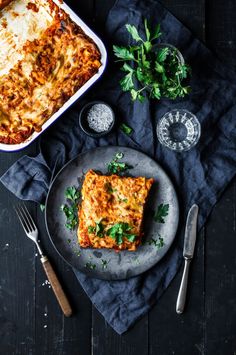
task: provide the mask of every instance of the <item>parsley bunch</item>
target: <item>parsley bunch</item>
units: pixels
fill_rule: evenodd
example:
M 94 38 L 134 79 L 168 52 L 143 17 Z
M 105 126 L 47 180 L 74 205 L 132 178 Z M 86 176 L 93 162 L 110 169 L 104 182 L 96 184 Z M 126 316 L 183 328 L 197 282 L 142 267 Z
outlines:
M 123 91 L 129 91 L 133 100 L 139 99 L 142 103 L 145 98 L 144 93 L 145 91 L 150 98 L 160 99 L 163 97 L 174 99 L 178 97 L 183 97 L 190 92 L 190 86 L 184 86 L 183 81 L 187 78 L 190 67 L 180 62 L 177 49 L 170 47 L 158 47 L 155 42 L 161 35 L 159 23 L 152 32 L 148 26 L 147 19 L 144 20 L 145 34 L 145 39 L 142 38 L 134 25 L 127 24 L 126 29 L 131 35 L 136 44 L 126 47 L 114 45 L 113 50 L 115 55 L 119 61 L 125 61 L 121 69 L 127 74 L 120 80 L 120 84 Z

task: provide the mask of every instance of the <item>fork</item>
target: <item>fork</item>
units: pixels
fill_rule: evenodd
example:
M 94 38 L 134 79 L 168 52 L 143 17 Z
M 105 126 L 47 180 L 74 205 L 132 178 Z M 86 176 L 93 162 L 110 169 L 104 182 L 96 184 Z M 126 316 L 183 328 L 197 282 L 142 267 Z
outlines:
M 40 242 L 38 238 L 38 230 L 28 210 L 25 205 L 21 205 L 23 206 L 14 207 L 20 222 L 28 238 L 29 238 L 36 244 L 44 270 L 51 285 L 58 302 L 65 316 L 68 317 L 72 315 L 72 309 L 59 281 L 55 272 L 53 269 L 51 264 L 47 257 L 43 253 L 41 248 L 39 244 Z

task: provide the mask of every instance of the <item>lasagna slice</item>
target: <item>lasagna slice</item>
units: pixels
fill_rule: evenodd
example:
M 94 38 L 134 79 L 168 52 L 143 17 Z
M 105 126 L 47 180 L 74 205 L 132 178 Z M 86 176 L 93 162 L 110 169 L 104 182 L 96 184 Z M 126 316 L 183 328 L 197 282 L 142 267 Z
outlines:
M 84 248 L 90 247 L 93 248 L 111 248 L 119 250 L 126 250 L 134 251 L 140 243 L 143 235 L 142 228 L 144 208 L 149 192 L 154 180 L 143 177 L 123 177 L 116 175 L 107 176 L 98 174 L 91 169 L 86 173 L 82 189 L 82 202 L 78 212 L 79 225 L 77 234 L 80 246 Z

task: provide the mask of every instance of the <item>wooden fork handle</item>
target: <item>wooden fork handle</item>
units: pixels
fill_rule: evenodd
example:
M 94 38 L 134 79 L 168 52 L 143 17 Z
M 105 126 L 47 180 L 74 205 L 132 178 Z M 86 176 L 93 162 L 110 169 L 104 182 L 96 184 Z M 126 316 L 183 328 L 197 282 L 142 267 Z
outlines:
M 68 300 L 64 292 L 55 272 L 52 267 L 52 266 L 50 262 L 46 256 L 42 256 L 40 260 L 41 260 L 44 269 L 46 273 L 48 279 L 51 285 L 55 295 L 62 310 L 65 316 L 68 317 L 72 315 L 72 310 Z

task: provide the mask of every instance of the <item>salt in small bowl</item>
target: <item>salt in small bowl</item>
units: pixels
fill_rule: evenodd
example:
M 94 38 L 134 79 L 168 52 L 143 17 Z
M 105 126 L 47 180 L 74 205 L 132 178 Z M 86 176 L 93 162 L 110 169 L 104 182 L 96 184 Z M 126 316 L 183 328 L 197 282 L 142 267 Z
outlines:
M 113 110 L 110 105 L 102 101 L 98 100 L 94 101 L 92 101 L 86 104 L 81 110 L 79 114 L 79 123 L 80 127 L 84 133 L 91 137 L 95 138 L 99 138 L 104 136 L 110 133 L 113 129 L 115 125 L 115 115 Z M 93 106 L 97 105 L 100 104 L 104 105 L 110 110 L 111 114 L 112 122 L 107 130 L 101 131 L 103 132 L 98 132 L 90 127 L 89 124 L 88 119 L 88 115 Z

